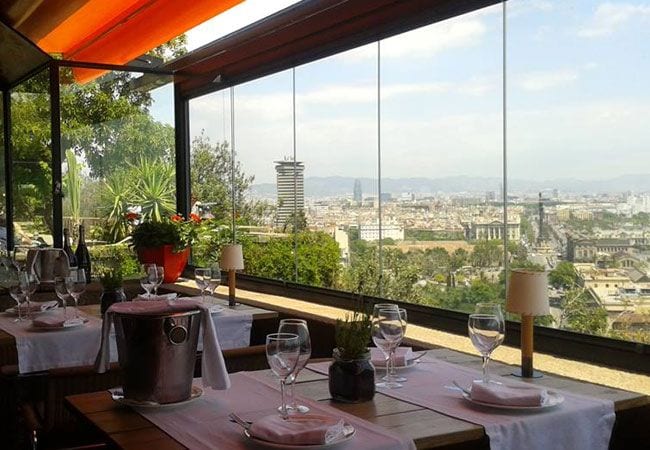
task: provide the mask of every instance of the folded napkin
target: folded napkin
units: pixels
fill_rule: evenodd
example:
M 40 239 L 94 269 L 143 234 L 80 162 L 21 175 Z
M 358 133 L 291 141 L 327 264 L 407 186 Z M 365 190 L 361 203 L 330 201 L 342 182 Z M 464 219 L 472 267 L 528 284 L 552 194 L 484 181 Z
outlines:
M 137 301 L 157 301 L 170 300 L 174 300 L 177 298 L 178 294 L 174 293 L 168 293 L 170 294 L 165 294 L 155 295 L 151 294 L 150 296 L 144 295 L 139 295 L 137 296 L 132 300 Z
M 100 347 L 95 363 L 97 373 L 103 373 L 108 370 L 110 363 L 110 331 L 112 326 L 114 314 L 151 315 L 177 313 L 197 310 L 201 310 L 201 328 L 203 335 L 202 366 L 202 380 L 204 386 L 219 390 L 228 389 L 230 385 L 230 381 L 221 349 L 209 309 L 199 301 L 187 300 L 183 301 L 171 300 L 163 300 L 159 301 L 136 301 L 115 303 L 105 313 L 102 325 L 102 335 Z
M 395 351 L 394 358 L 395 366 L 406 366 L 409 361 L 415 357 L 411 347 L 398 347 Z M 386 363 L 385 356 L 381 349 L 372 346 L 371 351 L 371 361 L 375 367 L 385 367 Z
M 44 327 L 48 328 L 57 327 L 64 327 L 65 318 L 58 315 L 41 315 L 40 317 L 32 320 L 32 325 L 35 327 Z
M 481 381 L 473 381 L 471 389 L 471 400 L 499 405 L 512 406 L 543 406 L 548 398 L 548 394 L 547 390 L 531 386 L 516 386 L 493 383 L 484 383 Z
M 13 310 L 17 312 L 19 308 L 21 313 L 29 311 L 30 312 L 37 312 L 56 307 L 59 303 L 57 301 L 53 301 L 39 302 L 30 301 L 29 309 L 26 302 L 21 304 L 13 307 Z
M 249 429 L 251 436 L 263 440 L 275 443 L 289 445 L 313 445 L 328 444 L 342 438 L 345 434 L 345 425 L 343 420 L 328 416 L 312 414 L 291 415 L 286 420 L 276 413 L 262 418 L 254 422 Z

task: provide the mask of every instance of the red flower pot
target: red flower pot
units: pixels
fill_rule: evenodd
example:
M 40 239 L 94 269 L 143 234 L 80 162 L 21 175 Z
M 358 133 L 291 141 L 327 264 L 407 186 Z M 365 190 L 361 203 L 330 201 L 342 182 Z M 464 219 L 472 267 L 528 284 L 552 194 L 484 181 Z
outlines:
M 147 248 L 141 248 L 137 250 L 138 256 L 141 263 L 151 263 L 164 267 L 164 283 L 172 283 L 176 281 L 183 271 L 188 261 L 190 252 L 190 247 L 178 252 L 173 252 L 174 245 L 165 245 L 161 247 Z

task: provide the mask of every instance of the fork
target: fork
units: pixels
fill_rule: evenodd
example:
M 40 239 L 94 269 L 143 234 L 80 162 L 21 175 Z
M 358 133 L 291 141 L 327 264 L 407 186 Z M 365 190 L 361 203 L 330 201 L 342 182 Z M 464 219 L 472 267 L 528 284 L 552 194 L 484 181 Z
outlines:
M 468 396 L 471 396 L 471 391 L 466 388 L 464 388 L 458 384 L 454 379 L 452 382 L 452 383 L 465 394 Z
M 252 424 L 251 422 L 243 420 L 240 416 L 233 412 L 232 412 L 228 414 L 229 419 L 242 427 L 246 430 L 249 430 Z

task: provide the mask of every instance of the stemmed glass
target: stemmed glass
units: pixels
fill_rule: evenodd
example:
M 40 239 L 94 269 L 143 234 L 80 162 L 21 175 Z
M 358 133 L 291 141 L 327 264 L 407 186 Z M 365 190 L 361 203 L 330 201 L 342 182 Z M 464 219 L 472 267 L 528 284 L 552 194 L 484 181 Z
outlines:
M 380 337 L 378 340 L 381 344 L 384 352 L 388 351 L 386 377 L 383 379 L 384 381 L 377 384 L 378 387 L 393 388 L 401 388 L 402 384 L 394 380 L 390 375 L 390 369 L 389 362 L 394 360 L 394 355 L 395 349 L 399 346 L 404 335 L 404 330 L 402 318 L 399 309 L 392 308 L 390 309 L 380 309 L 376 318 L 373 318 L 373 327 L 376 327 Z
M 379 303 L 374 305 L 372 319 L 372 339 L 375 346 L 381 350 L 385 358 L 386 374 L 382 379 L 382 381 L 375 384 L 379 387 L 390 387 L 385 384 L 396 381 L 391 378 L 390 368 L 391 364 L 390 356 L 391 355 L 389 343 L 384 338 L 379 327 L 379 311 L 383 309 L 393 309 L 397 310 L 398 308 L 397 304 L 387 303 Z
M 282 319 L 279 324 L 278 333 L 285 333 L 296 334 L 300 340 L 300 352 L 297 364 L 295 369 L 287 379 L 289 386 L 289 403 L 287 407 L 290 412 L 294 412 L 305 413 L 309 412 L 309 407 L 297 404 L 295 400 L 295 390 L 294 388 L 296 379 L 299 373 L 305 366 L 311 355 L 311 344 L 308 326 L 306 321 L 301 319 Z
M 281 395 L 281 406 L 280 411 L 282 418 L 286 419 L 288 415 L 287 407 L 285 399 L 285 384 L 287 379 L 293 372 L 298 362 L 300 351 L 300 339 L 298 335 L 291 333 L 273 333 L 266 336 L 266 350 L 267 360 L 272 371 L 280 379 Z
M 201 300 L 204 304 L 205 300 L 205 291 L 209 286 L 209 281 L 211 278 L 211 269 L 207 268 L 196 268 L 194 272 L 195 278 L 195 283 L 201 291 Z
M 36 292 L 39 284 L 39 280 L 35 273 L 29 270 L 23 270 L 19 272 L 20 289 L 24 294 L 27 306 L 27 319 L 31 318 L 31 311 L 30 298 L 32 294 Z
M 154 281 L 150 275 L 152 270 L 155 266 L 155 264 L 142 264 L 142 271 L 144 274 L 140 279 L 140 283 L 141 287 L 145 290 L 147 299 L 150 300 L 151 296 L 151 291 L 154 287 Z M 155 268 L 154 271 L 155 273 Z
M 55 292 L 57 296 L 61 301 L 64 313 L 64 320 L 67 320 L 67 300 L 70 295 L 69 294 L 67 288 L 66 277 L 57 276 L 54 280 L 54 284 Z
M 407 378 L 401 375 L 398 375 L 395 366 L 395 357 L 393 352 L 393 357 L 391 361 L 390 375 L 394 381 L 403 383 L 407 381 Z M 396 308 L 399 312 L 402 323 L 403 332 L 403 336 L 407 335 L 406 334 L 407 322 L 407 313 L 406 309 L 402 308 Z M 409 362 L 405 360 L 405 365 Z
M 210 276 L 207 282 L 208 286 L 207 287 L 208 292 L 212 295 L 214 295 L 217 288 L 221 282 L 221 270 L 219 266 L 215 266 L 210 269 Z
M 84 269 L 75 269 L 70 271 L 70 276 L 66 278 L 66 288 L 70 296 L 73 298 L 75 306 L 75 319 L 79 320 L 78 302 L 79 298 L 86 288 L 86 275 Z
M 483 375 L 482 379 L 483 383 L 489 383 L 488 365 L 492 352 L 503 342 L 505 335 L 505 322 L 499 305 L 495 303 L 478 303 L 475 308 L 475 313 L 470 314 L 468 321 L 468 329 L 470 338 L 472 343 L 482 356 L 483 362 L 482 366 L 483 370 Z
M 9 288 L 9 292 L 11 296 L 17 303 L 16 309 L 18 313 L 18 318 L 13 321 L 15 322 L 19 322 L 23 320 L 22 315 L 22 304 L 25 299 L 25 295 L 22 290 L 19 284 L 15 284 Z
M 153 264 L 149 267 L 148 275 L 153 285 L 154 296 L 157 296 L 157 290 L 159 286 L 163 283 L 164 277 L 164 267 Z

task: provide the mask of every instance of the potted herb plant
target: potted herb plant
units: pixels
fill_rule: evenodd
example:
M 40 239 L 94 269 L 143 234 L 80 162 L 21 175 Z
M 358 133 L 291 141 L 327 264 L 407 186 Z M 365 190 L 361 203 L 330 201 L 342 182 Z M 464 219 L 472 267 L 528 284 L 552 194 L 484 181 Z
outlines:
M 122 302 L 126 300 L 126 296 L 123 289 L 123 276 L 121 268 L 113 266 L 114 267 L 106 267 L 102 269 L 99 279 L 102 286 L 102 293 L 100 299 L 100 306 L 102 316 L 111 305 L 117 302 Z
M 334 360 L 329 368 L 329 391 L 334 400 L 350 403 L 364 402 L 373 399 L 375 392 L 375 370 L 370 360 L 370 353 L 368 346 L 371 336 L 371 319 L 366 313 L 355 312 L 350 315 L 346 316 L 345 320 L 337 320 L 335 327 L 335 339 L 336 347 L 333 352 Z
M 146 221 L 139 224 L 135 227 L 131 235 L 131 246 L 136 250 L 140 263 L 152 263 L 164 267 L 164 283 L 171 283 L 176 281 L 186 266 L 190 252 L 190 248 L 197 235 L 201 220 L 196 214 L 192 214 L 188 221 L 179 215 L 175 215 L 168 219 L 160 221 Z

